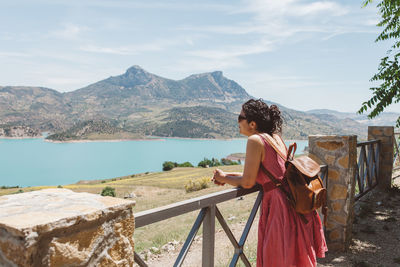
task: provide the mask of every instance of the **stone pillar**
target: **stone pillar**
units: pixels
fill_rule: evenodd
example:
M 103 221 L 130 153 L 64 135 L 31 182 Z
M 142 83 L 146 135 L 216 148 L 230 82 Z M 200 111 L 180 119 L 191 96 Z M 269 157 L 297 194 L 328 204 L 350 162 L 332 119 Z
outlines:
M 354 211 L 353 207 L 354 201 L 356 164 L 357 149 L 356 151 L 357 140 L 357 136 L 353 135 L 351 136 L 309 136 L 309 156 L 320 164 L 328 165 L 328 212 L 326 230 L 326 237 L 328 245 L 328 249 L 332 251 L 343 251 L 348 248 L 351 240 Z
M 5 267 L 18 266 L 24 267 L 29 266 L 133 266 L 134 258 L 134 242 L 133 238 L 134 226 L 134 219 L 132 207 L 136 202 L 110 197 L 103 197 L 99 195 L 84 193 L 78 193 L 65 189 L 46 189 L 42 190 L 0 197 L 0 265 Z
M 380 163 L 378 178 L 379 179 L 378 183 L 378 187 L 382 190 L 386 190 L 391 188 L 392 178 L 393 163 L 394 151 L 394 126 L 368 126 L 368 140 L 372 140 L 376 139 L 381 140 L 381 143 L 379 159 L 379 165 Z

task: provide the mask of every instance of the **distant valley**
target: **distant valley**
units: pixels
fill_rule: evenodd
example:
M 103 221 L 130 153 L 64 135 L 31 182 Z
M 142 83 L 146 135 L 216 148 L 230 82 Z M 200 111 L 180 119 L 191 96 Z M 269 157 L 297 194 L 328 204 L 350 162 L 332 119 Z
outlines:
M 167 79 L 148 72 L 137 66 L 133 66 L 121 75 L 108 78 L 72 92 L 62 93 L 49 88 L 20 86 L 0 86 L 0 129 L 21 126 L 38 131 L 51 133 L 47 138 L 54 141 L 113 139 L 136 139 L 148 136 L 198 138 L 231 138 L 238 137 L 237 116 L 241 108 L 241 104 L 252 97 L 236 82 L 227 78 L 219 71 L 192 75 L 182 80 Z M 366 137 L 367 125 L 394 125 L 399 113 L 385 113 L 377 119 L 367 121 L 365 116 L 328 110 L 314 110 L 303 112 L 290 109 L 277 104 L 281 108 L 285 121 L 283 136 L 287 139 L 306 139 L 309 134 L 358 134 L 362 139 Z

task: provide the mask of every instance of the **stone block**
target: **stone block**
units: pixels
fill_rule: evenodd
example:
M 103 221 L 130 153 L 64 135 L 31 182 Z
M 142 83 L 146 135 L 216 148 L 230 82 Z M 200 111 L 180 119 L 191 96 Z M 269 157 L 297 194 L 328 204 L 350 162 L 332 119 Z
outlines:
M 341 232 L 337 229 L 333 229 L 335 230 L 330 231 L 329 235 L 329 239 L 333 241 L 340 240 L 341 236 Z
M 392 137 L 394 134 L 394 128 L 392 127 L 384 127 L 383 133 L 385 136 Z
M 329 180 L 333 180 L 335 181 L 339 180 L 340 176 L 339 172 L 337 170 L 333 170 L 328 168 L 328 174 Z
M 346 169 L 349 167 L 349 155 L 347 155 L 345 156 L 340 158 L 338 162 L 340 166 L 341 166 Z
M 336 150 L 344 146 L 344 144 L 343 142 L 333 141 L 327 141 L 323 142 L 321 141 L 317 141 L 317 146 L 330 151 Z
M 331 219 L 339 224 L 344 225 L 346 225 L 347 219 L 347 217 L 343 215 L 339 215 L 333 214 L 330 217 Z
M 379 136 L 383 135 L 383 131 L 379 128 L 373 128 L 371 132 L 370 131 L 371 135 L 377 136 Z
M 329 165 L 333 165 L 336 159 L 336 157 L 332 155 L 327 154 L 324 156 L 326 164 Z
M 347 197 L 347 187 L 343 185 L 337 184 L 333 184 L 329 191 L 330 191 L 330 198 L 332 201 L 342 199 L 346 199 Z
M 343 210 L 343 205 L 344 207 L 343 203 L 340 202 L 340 201 L 336 201 L 331 204 L 332 211 L 337 212 L 341 210 L 342 208 Z
M 86 193 L 78 193 L 65 189 L 47 189 L 38 191 L 0 197 L 0 265 L 7 267 L 16 265 L 21 267 L 32 266 L 133 266 L 134 244 L 133 236 L 134 226 L 134 219 L 132 207 L 136 202 Z

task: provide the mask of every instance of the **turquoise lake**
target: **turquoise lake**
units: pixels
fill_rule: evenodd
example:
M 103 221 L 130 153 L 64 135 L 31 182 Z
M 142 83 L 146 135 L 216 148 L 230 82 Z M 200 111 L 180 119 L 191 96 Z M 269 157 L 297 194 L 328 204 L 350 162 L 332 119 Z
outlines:
M 220 159 L 232 153 L 245 152 L 246 144 L 246 139 L 218 140 L 205 140 L 168 138 L 160 140 L 143 140 L 112 142 L 60 143 L 53 143 L 47 142 L 42 139 L 0 139 L 0 186 L 18 186 L 22 187 L 44 185 L 59 185 L 75 183 L 80 180 L 101 179 L 123 176 L 137 173 L 161 171 L 163 161 L 183 162 L 188 161 L 195 165 L 205 157 L 210 158 L 214 157 Z M 297 142 L 298 146 L 297 153 L 302 153 L 308 141 L 302 140 Z

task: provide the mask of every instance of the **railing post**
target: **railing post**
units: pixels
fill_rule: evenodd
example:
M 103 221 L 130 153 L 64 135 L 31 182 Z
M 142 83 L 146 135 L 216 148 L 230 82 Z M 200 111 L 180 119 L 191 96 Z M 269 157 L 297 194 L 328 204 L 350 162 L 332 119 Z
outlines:
M 211 204 L 207 209 L 203 224 L 202 258 L 202 266 L 205 267 L 213 267 L 214 265 L 214 259 L 215 237 L 215 218 L 216 208 L 215 204 Z
M 329 250 L 334 251 L 344 251 L 349 247 L 351 239 L 354 214 L 353 203 L 354 205 L 355 182 L 357 147 L 357 136 L 324 136 L 321 135 L 317 136 L 309 136 L 309 156 L 315 160 L 320 164 L 328 165 L 328 198 L 327 202 L 328 208 L 328 212 L 326 230 L 326 236 Z
M 380 148 L 379 161 L 378 186 L 381 190 L 387 190 L 391 188 L 392 178 L 393 163 L 394 149 L 394 126 L 368 126 L 368 140 L 372 140 L 376 139 L 381 141 Z

